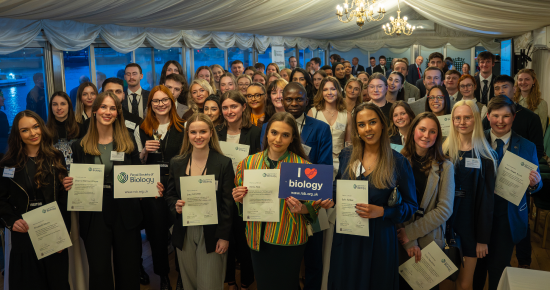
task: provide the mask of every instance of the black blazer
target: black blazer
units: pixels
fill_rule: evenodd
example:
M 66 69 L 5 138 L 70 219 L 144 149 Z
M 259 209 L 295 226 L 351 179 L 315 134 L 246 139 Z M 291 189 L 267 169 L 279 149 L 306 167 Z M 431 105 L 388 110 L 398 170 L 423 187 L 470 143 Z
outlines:
M 260 140 L 261 132 L 261 127 L 253 126 L 249 128 L 242 128 L 239 140 L 239 144 L 248 145 L 250 146 L 249 155 L 252 155 L 262 151 L 261 146 L 261 138 Z M 218 135 L 219 141 L 227 141 L 227 127 L 223 125 L 216 126 L 216 131 Z
M 28 212 L 29 201 L 29 197 L 28 193 L 30 189 L 25 179 L 27 178 L 24 167 L 23 169 L 16 170 L 13 178 L 9 178 L 0 176 L 0 218 L 5 227 L 11 229 L 16 220 L 22 219 L 22 214 Z M 44 197 L 44 205 L 56 200 L 68 231 L 70 231 L 70 225 L 71 221 L 70 214 L 67 210 L 67 192 L 57 177 L 59 172 L 53 166 L 51 171 L 47 176 L 47 184 L 41 191 Z M 66 166 L 64 158 L 59 151 L 58 159 L 59 157 L 63 165 Z
M 207 253 L 215 252 L 216 246 L 219 239 L 230 240 L 233 217 L 235 202 L 232 196 L 232 190 L 235 186 L 234 181 L 235 176 L 231 159 L 211 149 L 208 158 L 206 165 L 206 171 L 205 175 L 214 175 L 218 185 L 216 192 L 216 197 L 218 217 L 218 225 L 204 225 L 203 228 Z M 164 196 L 167 202 L 174 224 L 172 236 L 172 244 L 176 247 L 181 250 L 183 246 L 187 228 L 182 226 L 182 216 L 176 212 L 175 205 L 177 201 L 181 199 L 180 177 L 184 176 L 188 176 L 186 170 L 189 160 L 189 156 L 177 156 L 170 161 L 168 186 Z
M 142 98 L 141 102 L 143 102 L 143 116 L 145 116 L 147 108 L 149 93 L 150 95 L 150 91 L 144 90 L 142 87 L 142 93 L 141 91 Z M 129 101 L 128 96 L 128 92 L 126 89 L 125 93 L 126 97 L 125 98 L 122 102 L 122 107 L 129 111 L 128 104 Z M 138 118 L 139 116 L 139 114 L 132 113 L 135 114 Z
M 353 64 L 352 66 L 352 75 L 356 76 L 358 72 L 365 71 L 364 67 L 361 65 L 357 65 L 357 67 L 354 72 L 353 68 Z
M 409 65 L 408 70 L 408 74 L 406 78 L 409 83 L 414 84 L 415 84 L 417 80 L 421 79 L 421 77 L 418 72 L 416 63 Z M 422 68 L 420 66 L 420 72 L 422 72 Z
M 397 134 L 390 136 L 390 143 L 400 145 L 405 145 L 403 144 L 402 143 L 401 135 L 398 132 Z
M 102 210 L 105 223 L 112 226 L 119 214 L 126 229 L 134 229 L 139 226 L 143 218 L 139 198 L 132 198 L 114 199 L 114 193 L 112 188 L 103 190 L 103 197 Z M 91 164 L 95 164 L 95 156 L 85 153 L 81 145 L 81 139 L 72 143 L 71 147 L 73 152 L 73 163 Z M 93 212 L 81 211 L 79 215 L 80 234 L 83 239 L 87 238 Z M 113 161 L 113 166 L 120 165 L 140 165 L 139 154 L 135 145 L 134 150 L 131 154 L 124 154 L 124 161 Z M 114 177 L 111 171 L 111 175 L 104 179 L 104 183 L 114 185 Z M 116 143 L 113 142 L 113 148 L 116 148 Z
M 487 103 L 483 103 L 481 97 L 481 90 L 482 86 L 479 75 L 476 75 L 475 78 L 477 85 L 477 87 L 474 94 L 477 101 L 482 103 L 485 105 L 487 105 L 490 99 L 491 99 L 495 96 L 494 93 L 494 81 L 497 76 L 498 75 L 492 74 L 491 83 L 487 84 L 489 85 L 489 89 Z
M 381 65 L 380 64 L 375 67 L 374 68 L 373 73 L 378 73 L 376 72 L 384 74 L 384 70 L 383 70 Z M 386 73 L 388 70 L 389 69 L 385 69 Z

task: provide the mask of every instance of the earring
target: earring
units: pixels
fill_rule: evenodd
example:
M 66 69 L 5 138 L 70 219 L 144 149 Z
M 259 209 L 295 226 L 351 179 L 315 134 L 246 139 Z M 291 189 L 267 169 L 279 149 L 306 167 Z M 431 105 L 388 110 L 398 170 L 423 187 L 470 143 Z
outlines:
M 94 113 L 93 116 L 96 117 L 96 113 Z

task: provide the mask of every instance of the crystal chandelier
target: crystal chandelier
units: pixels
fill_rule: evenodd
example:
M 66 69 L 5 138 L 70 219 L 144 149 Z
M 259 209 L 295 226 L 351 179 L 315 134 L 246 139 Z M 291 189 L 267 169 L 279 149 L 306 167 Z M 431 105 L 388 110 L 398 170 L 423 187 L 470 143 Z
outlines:
M 336 14 L 338 18 L 341 22 L 346 23 L 350 22 L 355 16 L 356 20 L 356 23 L 361 29 L 365 22 L 376 21 L 380 21 L 384 16 L 386 12 L 384 8 L 379 5 L 377 11 L 378 15 L 374 17 L 375 10 L 374 5 L 377 0 L 372 0 L 372 4 L 370 0 L 351 0 L 351 5 L 352 6 L 348 5 L 348 0 L 345 0 L 344 6 L 342 8 L 339 4 L 336 8 L 337 10 Z M 345 19 L 341 18 L 345 14 Z
M 393 16 L 391 17 L 390 18 L 390 23 L 386 23 L 388 24 L 382 26 L 384 31 L 387 35 L 395 35 L 400 36 L 401 34 L 410 35 L 412 34 L 416 27 L 411 25 L 407 23 L 407 18 L 405 15 L 402 20 L 400 17 L 401 10 L 400 12 L 399 0 L 398 1 L 398 6 L 397 17 L 395 20 Z M 391 22 L 391 27 L 390 25 Z

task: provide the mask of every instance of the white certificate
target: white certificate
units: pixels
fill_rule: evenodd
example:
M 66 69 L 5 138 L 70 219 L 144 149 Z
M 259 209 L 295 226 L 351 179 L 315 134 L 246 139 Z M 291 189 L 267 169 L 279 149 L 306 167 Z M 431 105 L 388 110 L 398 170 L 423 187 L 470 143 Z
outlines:
M 441 128 L 442 132 L 442 136 L 448 136 L 450 131 L 451 121 L 451 114 L 449 114 L 447 115 L 439 116 L 437 117 L 439 121 Z
M 181 200 L 185 201 L 185 204 L 182 208 L 182 212 L 183 226 L 190 226 L 205 225 L 218 224 L 217 203 L 216 196 L 215 175 L 203 175 L 201 176 L 188 176 L 180 177 Z
M 22 215 L 23 220 L 28 224 L 29 228 L 28 233 L 36 253 L 38 260 L 72 246 L 71 240 L 62 216 L 56 201 L 53 202 L 45 205 Z
M 236 169 L 239 163 L 249 155 L 249 150 L 250 146 L 248 145 L 244 145 L 219 141 L 219 144 L 221 149 L 225 156 L 231 158 L 234 170 L 236 171 Z
M 439 247 L 435 242 L 432 242 L 422 250 L 421 259 L 418 263 L 415 263 L 415 257 L 411 258 L 400 266 L 399 267 L 399 273 L 414 290 L 428 290 L 437 285 L 458 270 L 454 264 Z
M 247 187 L 248 191 L 243 200 L 243 221 L 280 222 L 280 200 L 278 197 L 279 193 L 280 171 L 279 169 L 258 169 L 256 170 L 244 170 L 243 182 L 243 186 Z
M 356 204 L 361 203 L 368 204 L 368 181 L 358 180 L 337 180 L 336 205 L 336 229 L 337 233 L 369 237 L 369 219 L 360 217 L 356 211 Z
M 518 206 L 529 185 L 529 175 L 531 171 L 537 169 L 536 165 L 528 161 L 509 151 L 506 151 L 498 168 L 497 177 L 495 184 L 495 193 L 505 199 Z
M 73 163 L 71 166 L 71 170 L 68 176 L 73 177 L 73 184 L 68 193 L 67 211 L 92 211 L 101 212 L 102 209 L 104 178 L 104 164 L 77 164 Z
M 121 165 L 113 166 L 114 182 L 114 198 L 136 198 L 153 197 L 158 196 L 157 182 L 160 182 L 160 165 L 141 165 L 137 166 L 133 165 Z

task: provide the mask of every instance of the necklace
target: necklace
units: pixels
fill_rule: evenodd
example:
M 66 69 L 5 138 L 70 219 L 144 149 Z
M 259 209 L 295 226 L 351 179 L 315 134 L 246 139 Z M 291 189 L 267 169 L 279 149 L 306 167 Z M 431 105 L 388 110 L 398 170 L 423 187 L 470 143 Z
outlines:
M 334 117 L 334 115 L 337 111 L 336 110 L 331 113 L 327 108 L 326 112 L 327 111 L 330 115 L 331 114 L 331 117 Z
M 460 154 L 459 152 L 459 160 L 463 160 L 463 155 L 468 151 L 462 151 L 464 152 Z
M 202 165 L 202 168 L 198 165 L 196 163 L 195 167 L 200 171 L 204 170 L 204 169 L 206 165 L 206 161 L 203 167 Z

